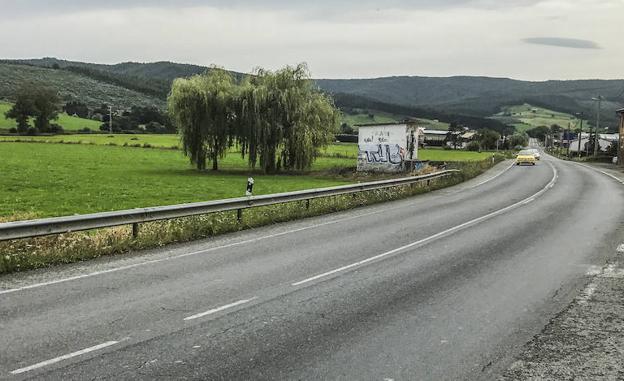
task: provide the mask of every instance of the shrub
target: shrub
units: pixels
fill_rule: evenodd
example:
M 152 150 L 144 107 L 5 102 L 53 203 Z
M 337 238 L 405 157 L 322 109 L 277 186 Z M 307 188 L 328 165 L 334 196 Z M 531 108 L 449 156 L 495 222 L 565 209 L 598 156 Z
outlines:
M 479 143 L 475 141 L 472 141 L 466 146 L 466 150 L 471 151 L 479 151 L 480 149 L 480 145 Z
M 62 134 L 64 131 L 63 127 L 57 124 L 50 124 L 49 132 L 57 134 Z
M 357 143 L 358 141 L 358 135 L 338 134 L 339 135 L 335 135 L 336 140 L 340 142 L 349 143 Z

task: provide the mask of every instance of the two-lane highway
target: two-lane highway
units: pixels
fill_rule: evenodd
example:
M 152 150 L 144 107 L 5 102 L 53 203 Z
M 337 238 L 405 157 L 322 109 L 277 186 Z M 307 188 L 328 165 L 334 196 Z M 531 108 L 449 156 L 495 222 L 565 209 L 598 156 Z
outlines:
M 618 244 L 624 202 L 622 185 L 592 169 L 546 157 L 536 167 L 499 166 L 496 171 L 462 185 L 413 198 L 244 232 L 140 255 L 0 278 L 0 377 L 54 379 L 148 379 L 161 378 L 218 379 L 478 379 L 494 377 L 520 347 L 556 313 L 582 285 L 591 266 L 602 265 Z

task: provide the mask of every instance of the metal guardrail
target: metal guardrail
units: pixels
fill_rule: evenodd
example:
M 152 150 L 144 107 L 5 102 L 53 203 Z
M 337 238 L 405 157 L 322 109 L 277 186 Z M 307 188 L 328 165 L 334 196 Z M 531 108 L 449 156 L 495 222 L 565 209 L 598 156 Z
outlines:
M 237 210 L 238 219 L 242 219 L 242 210 L 250 208 L 297 201 L 307 201 L 305 206 L 309 207 L 309 200 L 317 198 L 335 196 L 417 183 L 434 179 L 447 176 L 460 170 L 445 170 L 431 174 L 348 185 L 281 193 L 184 204 L 144 208 L 61 217 L 3 223 L 0 223 L 0 241 L 26 238 L 126 225 L 133 225 L 133 235 L 137 236 L 140 223 L 171 219 L 218 212 Z

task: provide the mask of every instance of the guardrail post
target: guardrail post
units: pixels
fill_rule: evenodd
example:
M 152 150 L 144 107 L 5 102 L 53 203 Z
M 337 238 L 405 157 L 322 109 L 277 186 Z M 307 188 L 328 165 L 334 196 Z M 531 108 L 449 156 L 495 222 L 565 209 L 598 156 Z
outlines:
M 306 199 L 306 210 L 309 210 L 310 206 L 310 199 Z
M 241 209 L 237 209 L 237 219 L 238 223 L 241 223 L 242 221 L 243 214 L 243 210 Z
M 137 238 L 139 233 L 139 223 L 133 223 L 132 226 L 132 232 L 133 238 Z
M 430 186 L 431 181 L 429 178 L 427 181 L 427 186 Z

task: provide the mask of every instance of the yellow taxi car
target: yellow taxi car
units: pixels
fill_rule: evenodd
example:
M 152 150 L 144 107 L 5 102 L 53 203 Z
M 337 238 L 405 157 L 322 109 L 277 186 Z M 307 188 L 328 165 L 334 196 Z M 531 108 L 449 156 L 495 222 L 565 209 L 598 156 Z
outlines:
M 533 152 L 532 152 L 528 150 L 522 150 L 524 151 L 520 151 L 516 157 L 516 165 L 520 165 L 524 164 L 535 165 L 536 163 L 536 158 Z

